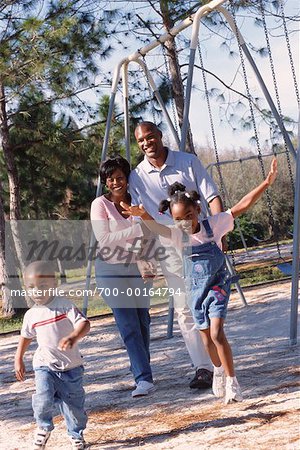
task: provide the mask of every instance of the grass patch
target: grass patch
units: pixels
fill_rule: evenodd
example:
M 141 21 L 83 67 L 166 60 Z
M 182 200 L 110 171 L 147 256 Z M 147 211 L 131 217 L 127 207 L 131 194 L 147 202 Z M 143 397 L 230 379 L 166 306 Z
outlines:
M 8 332 L 17 331 L 21 329 L 23 318 L 23 316 L 19 316 L 17 317 L 8 318 L 4 317 L 0 317 L 0 333 L 4 333 Z
M 250 286 L 254 284 L 266 282 L 279 280 L 287 277 L 286 275 L 280 271 L 277 267 L 269 264 L 264 265 L 266 266 L 256 266 L 246 269 L 238 270 L 238 274 L 240 275 L 240 284 L 243 288 L 243 286 Z

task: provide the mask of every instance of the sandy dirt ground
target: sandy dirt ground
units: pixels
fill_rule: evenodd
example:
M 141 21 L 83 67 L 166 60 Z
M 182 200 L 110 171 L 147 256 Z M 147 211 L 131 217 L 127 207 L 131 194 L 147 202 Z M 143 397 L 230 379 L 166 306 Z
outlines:
M 238 377 L 244 393 L 245 401 L 227 406 L 219 399 L 214 398 L 211 391 L 190 390 L 188 384 L 194 373 L 176 322 L 174 326 L 174 337 L 166 340 L 167 308 L 152 309 L 151 350 L 153 369 L 157 390 L 147 397 L 132 399 L 133 380 L 129 371 L 126 353 L 110 317 L 93 321 L 91 333 L 82 341 L 81 346 L 85 361 L 85 374 L 86 404 L 89 420 L 85 436 L 90 448 L 110 450 L 143 448 L 149 450 L 174 449 L 178 450 L 199 449 L 300 449 L 299 428 L 299 346 L 289 347 L 289 327 L 290 283 L 281 283 L 258 288 L 245 292 L 249 307 L 242 307 L 237 295 L 232 295 L 226 327 L 228 337 L 232 345 Z M 35 345 L 31 346 L 26 356 L 27 378 L 24 383 L 15 381 L 13 371 L 13 359 L 18 336 L 1 336 L 0 341 L 0 450 L 31 449 L 32 434 L 35 428 L 31 407 L 31 396 L 34 391 L 34 383 L 31 362 Z M 70 449 L 63 420 L 58 416 L 55 420 L 56 427 L 51 435 L 47 449 Z

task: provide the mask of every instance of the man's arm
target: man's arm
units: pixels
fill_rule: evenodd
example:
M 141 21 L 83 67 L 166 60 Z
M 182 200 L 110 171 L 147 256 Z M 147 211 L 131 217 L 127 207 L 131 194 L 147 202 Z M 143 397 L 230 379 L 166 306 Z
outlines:
M 17 350 L 15 356 L 15 364 L 14 362 L 15 372 L 16 378 L 20 381 L 24 381 L 25 377 L 25 372 L 26 372 L 24 363 L 23 358 L 24 355 L 30 343 L 31 343 L 32 339 L 26 338 L 22 336 L 20 336 L 18 345 Z

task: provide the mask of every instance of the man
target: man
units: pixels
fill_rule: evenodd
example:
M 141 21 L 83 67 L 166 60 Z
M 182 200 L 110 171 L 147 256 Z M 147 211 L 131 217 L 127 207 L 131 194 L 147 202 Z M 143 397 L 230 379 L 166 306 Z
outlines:
M 222 203 L 215 185 L 196 156 L 188 153 L 172 151 L 163 145 L 161 132 L 153 122 L 142 122 L 136 127 L 135 135 L 139 148 L 145 155 L 143 160 L 130 175 L 129 188 L 132 198 L 132 204 L 142 203 L 145 208 L 155 220 L 161 221 L 162 217 L 158 214 L 158 206 L 160 201 L 168 197 L 168 186 L 177 181 L 185 185 L 188 190 L 197 190 L 210 206 L 211 215 L 223 211 Z M 180 295 L 178 299 L 174 298 L 174 307 L 177 314 L 180 329 L 193 364 L 196 369 L 196 373 L 189 387 L 202 389 L 210 388 L 212 384 L 212 368 L 210 360 L 204 349 L 199 332 L 196 328 L 190 310 L 186 304 L 184 295 Z M 168 257 L 165 261 L 161 261 L 161 267 L 169 288 L 184 290 L 184 284 L 182 278 L 182 272 L 181 261 L 175 249 L 168 249 Z

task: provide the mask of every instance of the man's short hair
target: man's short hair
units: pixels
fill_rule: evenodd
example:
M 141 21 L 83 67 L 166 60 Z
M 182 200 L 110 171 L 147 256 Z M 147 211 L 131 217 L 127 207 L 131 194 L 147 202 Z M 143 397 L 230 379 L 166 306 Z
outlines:
M 142 121 L 138 123 L 135 129 L 136 129 L 143 126 L 147 127 L 151 129 L 157 130 L 162 134 L 161 130 L 159 128 L 154 122 L 148 121 Z

